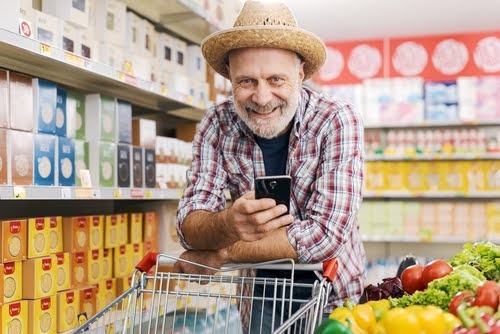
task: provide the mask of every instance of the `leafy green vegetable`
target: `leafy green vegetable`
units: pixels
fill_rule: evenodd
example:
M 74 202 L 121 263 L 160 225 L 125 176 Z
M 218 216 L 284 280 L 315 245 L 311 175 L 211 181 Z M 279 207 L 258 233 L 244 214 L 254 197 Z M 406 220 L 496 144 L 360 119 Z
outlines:
M 454 255 L 454 257 L 448 262 L 454 267 L 463 264 L 467 264 L 474 267 L 483 273 L 488 280 L 500 281 L 500 245 L 495 244 L 490 241 L 481 241 L 473 244 L 469 243 L 464 244 L 462 251 Z
M 412 305 L 436 305 L 444 310 L 448 310 L 451 300 L 457 292 L 465 290 L 475 290 L 478 285 L 486 279 L 482 273 L 472 266 L 464 264 L 456 267 L 454 269 L 450 274 L 442 278 L 432 281 L 424 291 L 417 291 L 411 295 L 406 295 L 400 298 L 389 298 L 389 299 L 393 307 L 406 307 Z

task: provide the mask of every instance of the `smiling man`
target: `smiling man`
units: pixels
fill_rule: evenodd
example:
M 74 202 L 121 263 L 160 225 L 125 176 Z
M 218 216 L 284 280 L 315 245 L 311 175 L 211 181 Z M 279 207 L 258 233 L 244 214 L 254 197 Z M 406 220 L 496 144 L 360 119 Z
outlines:
M 360 115 L 351 105 L 303 87 L 303 81 L 311 77 L 323 64 L 326 56 L 325 45 L 318 37 L 297 27 L 294 16 L 285 4 L 278 2 L 266 3 L 249 0 L 244 5 L 232 28 L 214 33 L 203 42 L 202 51 L 207 61 L 216 71 L 230 80 L 233 88 L 233 96 L 209 109 L 201 122 L 193 143 L 193 161 L 187 173 L 187 185 L 178 208 L 178 236 L 186 249 L 181 258 L 218 268 L 226 263 L 257 262 L 287 258 L 303 263 L 319 263 L 337 257 L 339 267 L 330 299 L 330 306 L 340 305 L 346 297 L 356 302 L 362 293 L 365 271 L 365 255 L 359 231 L 357 216 L 362 197 L 363 165 L 363 126 Z M 277 205 L 273 199 L 255 199 L 253 187 L 255 177 L 286 174 L 292 177 L 290 213 L 286 214 L 286 205 Z M 252 332 L 259 332 L 263 324 L 265 333 L 273 331 L 271 323 L 274 308 L 254 302 L 252 309 Z M 174 270 L 185 273 L 213 273 L 178 260 Z M 263 277 L 289 277 L 289 271 L 258 270 L 256 274 Z M 311 271 L 295 274 L 295 281 L 311 283 L 318 278 Z M 310 298 L 310 292 L 296 288 L 293 297 Z M 231 192 L 232 204 L 226 207 L 225 188 Z M 260 319 L 262 308 L 264 320 Z

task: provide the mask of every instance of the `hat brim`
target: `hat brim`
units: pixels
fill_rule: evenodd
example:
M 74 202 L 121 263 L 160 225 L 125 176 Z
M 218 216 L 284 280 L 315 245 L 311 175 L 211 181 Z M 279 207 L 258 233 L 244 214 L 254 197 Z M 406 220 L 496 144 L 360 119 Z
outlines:
M 304 79 L 310 78 L 324 63 L 326 59 L 326 47 L 323 41 L 313 34 L 301 29 L 295 27 L 281 26 L 258 26 L 250 27 L 247 26 L 243 27 L 237 27 L 216 32 L 210 35 L 203 41 L 201 46 L 202 52 L 207 62 L 213 69 L 224 77 L 229 78 L 228 70 L 226 61 L 228 52 L 235 49 L 250 47 L 262 47 L 286 49 L 300 54 L 304 61 Z

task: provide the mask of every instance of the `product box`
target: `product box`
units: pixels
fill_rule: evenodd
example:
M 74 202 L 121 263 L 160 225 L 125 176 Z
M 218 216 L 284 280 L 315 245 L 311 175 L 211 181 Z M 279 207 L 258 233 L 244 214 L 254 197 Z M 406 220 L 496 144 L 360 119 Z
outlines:
M 105 248 L 103 249 L 102 262 L 103 262 L 102 273 L 103 279 L 111 279 L 113 274 L 112 265 L 113 267 L 113 253 L 111 249 Z
M 174 50 L 174 71 L 175 73 L 186 74 L 186 65 L 187 47 L 187 43 L 184 41 L 178 38 L 174 38 L 173 44 Z
M 70 253 L 71 263 L 70 268 L 72 268 L 71 274 L 72 284 L 73 289 L 77 287 L 82 287 L 88 284 L 88 275 L 89 277 L 88 266 L 89 258 L 88 251 L 78 252 Z
M 186 53 L 187 57 L 186 62 L 186 71 L 187 75 L 197 81 L 205 82 L 207 79 L 206 72 L 206 63 L 201 52 L 201 49 L 199 45 L 189 45 L 186 49 Z
M 109 279 L 105 280 L 101 280 L 96 286 L 97 288 L 96 299 L 96 306 L 97 310 L 101 310 L 115 300 L 117 296 L 116 291 L 116 279 Z
M 89 142 L 89 151 L 90 155 L 89 159 L 90 165 L 90 174 L 93 186 L 106 187 L 116 187 L 116 174 L 115 170 L 116 166 L 116 144 L 100 141 L 98 142 Z
M 19 0 L 14 1 L 0 2 L 0 10 L 2 14 L 2 19 L 0 23 L 0 28 L 5 29 L 12 32 L 17 33 L 18 29 L 17 13 L 19 12 Z
M 118 135 L 118 143 L 132 144 L 132 107 L 130 103 L 126 101 L 121 100 L 117 100 L 117 124 L 119 131 L 117 131 Z
M 104 246 L 104 215 L 95 215 L 89 217 L 90 225 L 90 230 L 89 234 L 90 238 L 90 250 L 98 249 L 102 249 Z
M 43 12 L 56 16 L 62 19 L 67 20 L 76 25 L 83 28 L 87 28 L 89 24 L 89 0 L 42 0 L 42 8 Z
M 78 291 L 71 290 L 68 290 L 57 293 L 57 333 L 62 332 L 70 330 L 76 328 L 79 324 L 77 315 L 80 313 L 79 304 L 80 304 L 79 295 Z
M 80 188 L 82 185 L 80 173 L 83 170 L 89 170 L 89 145 L 87 141 L 76 139 L 74 139 L 75 157 L 75 185 Z
M 19 3 L 19 34 L 25 37 L 30 38 L 34 38 L 33 25 L 35 21 L 35 15 L 33 7 L 33 2 L 30 0 L 20 0 Z
M 91 128 L 87 128 L 87 139 L 93 141 L 104 141 L 114 143 L 116 140 L 117 125 L 116 120 L 117 119 L 116 112 L 116 100 L 113 98 L 108 96 L 104 96 L 100 94 L 90 94 L 86 96 L 85 104 L 86 112 L 86 120 L 87 124 L 98 125 Z
M 23 299 L 37 299 L 50 296 L 56 294 L 57 290 L 56 282 L 57 268 L 57 258 L 54 255 L 25 260 L 22 267 L 23 277 L 28 278 L 23 280 L 23 294 L 22 292 Z
M 63 186 L 75 186 L 75 151 L 74 140 L 71 138 L 62 137 L 58 137 L 57 144 L 58 151 L 57 152 L 58 178 L 58 185 Z
M 57 48 L 61 48 L 61 20 L 57 17 L 34 9 L 34 14 L 35 18 L 34 27 L 35 34 L 34 35 L 35 39 L 43 43 L 53 46 Z
M 60 43 L 63 50 L 73 53 L 77 53 L 81 48 L 79 44 L 80 42 L 80 28 L 70 22 L 65 21 L 61 19 L 61 39 Z
M 1 221 L 0 240 L 2 240 L 1 255 L 1 262 L 8 262 L 25 260 L 27 252 L 27 220 L 5 220 Z
M 96 61 L 99 59 L 98 54 L 98 49 L 97 45 L 98 43 L 94 37 L 93 29 L 80 28 L 79 31 L 79 43 L 80 49 L 76 51 L 80 55 L 86 58 Z
M 128 259 L 125 245 L 121 245 L 121 246 L 114 248 L 113 249 L 113 277 L 124 277 L 128 275 L 128 270 L 129 266 L 128 263 Z
M 9 81 L 8 74 L 10 73 L 4 70 L 0 70 L 0 128 L 8 128 L 10 124 L 9 119 Z
M 63 237 L 62 216 L 51 216 L 46 218 L 49 225 L 49 248 L 51 254 L 58 253 L 63 251 Z
M 127 249 L 130 255 L 129 258 L 130 259 L 129 264 L 129 271 L 131 275 L 132 275 L 135 269 L 135 266 L 142 260 L 144 256 L 144 252 L 143 245 L 142 243 L 136 243 L 132 244 L 127 244 L 128 249 Z
M 29 185 L 33 184 L 33 173 L 34 169 L 33 167 L 34 141 L 32 133 L 17 131 L 10 131 L 9 146 L 7 150 L 10 157 L 10 169 L 11 181 L 13 185 Z
M 46 297 L 27 301 L 28 315 L 28 333 L 33 333 L 56 334 L 57 326 L 57 304 L 56 295 Z
M 128 243 L 128 224 L 129 226 L 128 219 L 128 215 L 127 213 L 123 213 L 121 214 L 117 214 L 118 218 L 118 228 L 117 226 L 118 232 L 118 245 L 124 245 Z
M 97 288 L 94 286 L 88 286 L 78 290 L 79 296 L 79 310 L 80 308 L 79 319 L 82 315 L 86 320 L 92 316 L 96 313 L 96 298 Z
M 76 217 L 63 217 L 64 252 L 85 252 L 89 250 L 89 226 L 90 224 L 88 216 L 80 216 Z
M 175 66 L 174 65 L 174 38 L 172 35 L 162 32 L 160 32 L 158 37 L 156 55 L 160 65 L 163 72 L 170 72 L 174 71 Z
M 132 74 L 131 72 L 130 65 L 125 57 L 125 51 L 123 47 L 115 45 L 111 43 L 99 42 L 101 43 L 97 43 L 97 61 L 101 63 L 105 64 L 113 68 L 124 72 L 128 74 Z
M 133 119 L 132 124 L 132 141 L 133 145 L 140 146 L 144 148 L 153 149 L 155 148 L 156 134 L 156 123 L 154 120 L 138 118 L 139 119 Z
M 0 314 L 0 333 L 9 333 L 24 334 L 33 333 L 28 331 L 26 324 L 28 324 L 28 312 L 27 301 L 21 300 L 23 301 L 17 301 L 0 306 L 1 311 Z
M 496 192 L 500 191 L 500 163 L 499 161 L 491 160 L 487 160 L 489 161 L 484 161 L 486 173 L 486 191 L 489 191 Z
M 104 243 L 104 248 L 113 248 L 119 246 L 119 229 L 118 229 L 120 217 L 119 215 L 106 215 L 104 219 L 104 238 L 105 236 Z
M 55 254 L 56 260 L 56 288 L 57 292 L 70 289 L 72 284 L 71 275 L 72 274 L 70 266 L 71 265 L 70 254 L 69 252 L 61 252 Z
M 156 171 L 155 150 L 153 149 L 145 149 L 144 152 L 144 173 L 145 187 L 148 188 L 155 188 L 156 186 Z
M 39 134 L 33 134 L 34 140 L 34 167 L 33 184 L 44 186 L 51 186 L 55 185 L 55 176 L 57 172 L 56 159 L 56 136 L 52 135 L 37 133 Z
M 468 185 L 467 178 L 467 173 L 469 162 L 457 161 L 441 161 L 439 165 L 441 176 L 441 182 L 440 189 L 443 191 L 450 191 L 462 194 L 466 193 Z
M 33 131 L 42 133 L 55 134 L 56 130 L 56 118 L 57 96 L 57 87 L 55 83 L 43 79 L 33 78 L 32 88 L 33 86 L 33 102 L 34 106 L 33 111 L 34 128 Z
M 157 216 L 156 212 L 152 211 L 144 212 L 144 254 L 151 252 L 159 252 L 159 230 Z
M 96 249 L 88 251 L 88 283 L 91 284 L 97 284 L 101 279 L 102 281 L 102 268 L 103 264 L 102 257 L 102 249 Z
M 8 144 L 7 142 L 8 138 L 7 134 L 8 134 L 7 130 L 5 129 L 0 128 L 0 185 L 5 184 L 9 184 L 10 182 L 8 172 L 10 168 L 8 159 L 7 158 L 7 152 Z
M 117 150 L 117 172 L 116 170 L 117 178 L 117 187 L 125 187 L 127 188 L 131 186 L 131 146 L 127 144 L 119 144 L 116 146 Z
M 57 136 L 62 137 L 68 137 L 67 126 L 67 114 L 66 110 L 67 92 L 66 90 L 59 87 L 57 87 L 56 111 L 55 118 L 56 119 L 55 124 L 55 132 Z
M 77 139 L 86 140 L 86 99 L 84 94 L 71 90 L 67 92 L 66 101 L 67 133 L 67 137 L 73 137 Z
M 33 99 L 32 78 L 28 76 L 22 75 L 11 71 L 9 74 L 9 80 L 10 126 L 13 129 L 31 132 L 33 129 Z
M 99 1 L 93 1 L 92 6 L 91 23 L 95 31 L 96 38 L 105 43 L 113 43 L 119 46 L 125 46 L 126 28 L 126 5 L 124 2 L 115 0 L 101 0 Z
M 3 290 L 4 288 L 3 301 L 5 303 L 9 303 L 15 301 L 21 300 L 23 296 L 23 265 L 24 261 L 16 261 L 14 262 L 4 262 L 3 265 Z
M 136 212 L 134 213 L 130 213 L 129 226 L 129 241 L 132 243 L 142 243 L 143 239 L 143 213 L 141 212 Z
M 37 218 L 28 218 L 27 249 L 27 259 L 48 256 L 50 253 L 50 222 L 48 219 L 41 217 Z
M 144 149 L 142 147 L 134 146 L 132 148 L 132 173 L 133 187 L 138 188 L 143 188 L 144 186 L 144 174 L 143 151 Z

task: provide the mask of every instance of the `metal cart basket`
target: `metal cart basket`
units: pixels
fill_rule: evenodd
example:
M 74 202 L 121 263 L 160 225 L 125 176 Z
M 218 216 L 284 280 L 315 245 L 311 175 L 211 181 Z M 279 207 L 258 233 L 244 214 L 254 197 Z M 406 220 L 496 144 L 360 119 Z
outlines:
M 216 269 L 190 262 L 203 268 L 218 271 L 216 275 L 189 275 L 165 271 L 163 266 L 184 260 L 164 254 L 148 253 L 136 267 L 130 287 L 103 309 L 99 311 L 76 329 L 73 333 L 97 334 L 134 333 L 203 334 L 208 333 L 249 334 L 258 333 L 312 333 L 319 324 L 331 289 L 331 282 L 336 275 L 337 267 L 336 258 L 321 265 L 312 265 L 296 264 L 291 260 L 281 260 L 262 263 L 228 266 L 221 269 Z M 290 270 L 290 278 L 270 278 L 242 275 L 242 272 L 253 272 L 256 268 L 267 269 Z M 310 284 L 294 282 L 294 275 L 297 270 L 313 270 L 318 274 L 318 280 Z M 311 291 L 309 298 L 297 298 L 293 291 L 296 287 L 306 288 Z M 272 321 L 263 320 L 262 314 L 266 311 L 272 313 Z

